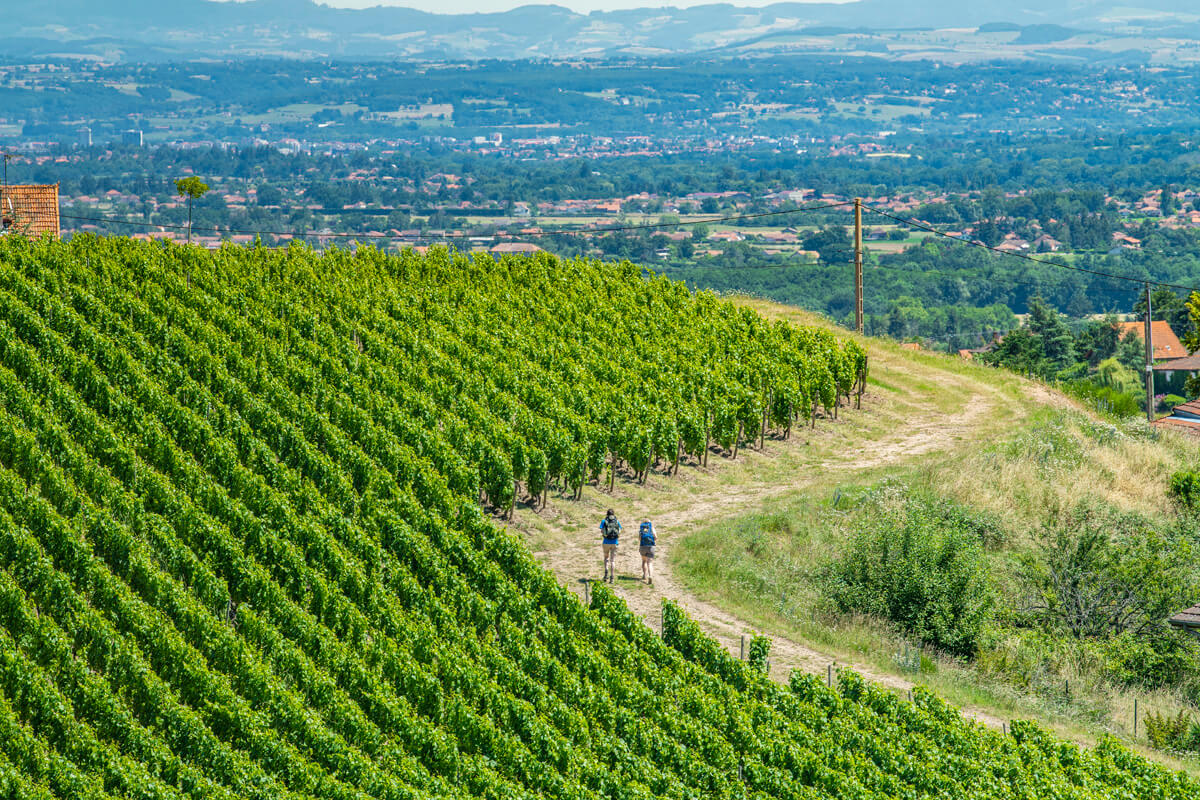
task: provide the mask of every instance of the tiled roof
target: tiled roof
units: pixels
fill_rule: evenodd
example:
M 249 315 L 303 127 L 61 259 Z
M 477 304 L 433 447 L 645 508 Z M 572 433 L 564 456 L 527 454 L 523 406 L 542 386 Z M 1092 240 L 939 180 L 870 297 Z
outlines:
M 1166 322 L 1161 320 L 1151 321 L 1151 335 L 1153 346 L 1153 360 L 1181 358 L 1188 355 L 1187 351 L 1180 342 L 1178 338 Z M 1144 322 L 1121 322 L 1117 323 L 1119 334 L 1122 340 L 1134 330 L 1140 338 L 1144 335 Z
M 57 183 L 52 185 L 10 185 L 0 188 L 0 209 L 3 227 L 9 232 L 15 232 L 31 237 L 37 237 L 47 233 L 57 238 L 60 233 L 59 202 L 59 188 Z
M 491 248 L 491 252 L 500 254 L 509 253 L 531 253 L 540 252 L 541 248 L 534 244 L 521 242 L 503 242 L 497 244 Z
M 1153 369 L 1157 371 L 1200 371 L 1200 355 L 1193 355 L 1180 358 L 1167 360 L 1161 363 L 1153 365 Z
M 1181 611 L 1169 618 L 1169 623 L 1176 627 L 1188 629 L 1200 629 L 1200 604 Z
M 1172 411 L 1200 418 L 1200 400 L 1193 400 L 1176 405 Z
M 1176 416 L 1169 416 L 1155 420 L 1153 424 L 1156 428 L 1173 430 L 1191 436 L 1200 437 L 1200 420 L 1188 419 Z

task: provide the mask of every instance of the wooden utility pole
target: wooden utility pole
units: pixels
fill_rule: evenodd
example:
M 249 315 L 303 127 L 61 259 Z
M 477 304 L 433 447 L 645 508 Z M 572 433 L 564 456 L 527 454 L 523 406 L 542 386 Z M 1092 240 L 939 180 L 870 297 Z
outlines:
M 864 332 L 863 308 L 863 242 L 862 219 L 862 198 L 854 198 L 854 218 L 855 276 L 854 280 L 855 294 L 855 330 L 860 334 Z
M 1146 297 L 1146 312 L 1144 325 L 1145 353 L 1145 375 L 1146 409 L 1148 421 L 1153 422 L 1155 418 L 1154 399 L 1153 354 L 1151 319 L 1152 319 L 1151 292 L 1150 283 L 1146 283 L 1145 287 Z

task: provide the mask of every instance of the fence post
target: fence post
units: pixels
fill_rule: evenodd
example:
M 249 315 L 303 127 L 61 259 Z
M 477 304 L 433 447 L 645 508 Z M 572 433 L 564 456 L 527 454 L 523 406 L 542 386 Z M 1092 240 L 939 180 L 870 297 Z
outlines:
M 1138 720 L 1139 712 L 1139 707 L 1138 700 L 1136 697 L 1134 700 L 1133 732 L 1133 737 L 1136 741 L 1137 735 Z
M 832 673 L 834 664 L 832 661 L 827 668 L 827 687 L 832 688 Z
M 739 660 L 745 661 L 746 657 L 745 648 L 745 635 L 743 634 L 740 638 L 740 651 Z

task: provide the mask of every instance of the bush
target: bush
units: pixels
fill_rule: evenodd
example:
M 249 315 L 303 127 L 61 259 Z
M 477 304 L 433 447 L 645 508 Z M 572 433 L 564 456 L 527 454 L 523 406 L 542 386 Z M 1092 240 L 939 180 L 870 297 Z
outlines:
M 1122 390 L 1120 382 L 1114 386 L 1103 386 L 1092 380 L 1082 379 L 1065 382 L 1060 387 L 1064 392 L 1081 400 L 1101 413 L 1117 418 L 1133 417 L 1142 412 L 1140 396 Z
M 1176 471 L 1171 477 L 1169 490 L 1170 494 L 1180 505 L 1190 510 L 1194 510 L 1200 502 L 1200 472 L 1189 470 Z
M 1028 557 L 1025 575 L 1032 601 L 1018 616 L 1031 629 L 1093 643 L 1106 679 L 1115 684 L 1152 688 L 1183 685 L 1195 675 L 1199 645 L 1166 623 L 1170 614 L 1195 602 L 1200 593 L 1200 551 L 1196 519 L 1190 515 L 1177 518 L 1173 524 L 1164 524 L 1096 502 L 1082 502 L 1052 518 L 1043 534 L 1041 551 Z
M 1193 676 L 1197 665 L 1197 645 L 1187 634 L 1169 629 L 1165 623 L 1150 635 L 1137 635 L 1127 631 L 1117 636 L 1102 640 L 1098 645 L 1103 658 L 1104 676 L 1109 682 L 1120 685 L 1150 689 L 1178 685 L 1182 678 Z
M 967 514 L 947 514 L 947 504 L 922 494 L 909 496 L 890 506 L 880 503 L 861 517 L 863 527 L 854 534 L 849 550 L 832 569 L 831 593 L 833 602 L 841 611 L 866 613 L 888 619 L 905 632 L 936 648 L 965 657 L 975 653 L 981 636 L 992 615 L 993 595 L 980 536 Z
M 1144 720 L 1147 738 L 1153 748 L 1162 750 L 1185 751 L 1193 751 L 1200 750 L 1200 727 L 1193 720 L 1192 715 L 1181 709 L 1176 716 L 1151 712 L 1145 715 Z

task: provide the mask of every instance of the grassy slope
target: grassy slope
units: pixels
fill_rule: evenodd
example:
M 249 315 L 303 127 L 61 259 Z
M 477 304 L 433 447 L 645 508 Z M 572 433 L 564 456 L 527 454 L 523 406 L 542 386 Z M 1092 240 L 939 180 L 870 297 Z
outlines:
M 626 580 L 619 582 L 628 602 L 654 626 L 658 593 L 680 599 L 698 617 L 712 616 L 708 630 L 736 650 L 737 625 L 776 636 L 780 674 L 793 665 L 817 670 L 821 655 L 856 666 L 898 690 L 910 682 L 925 684 L 984 719 L 1037 718 L 1064 735 L 1087 743 L 1104 730 L 1128 736 L 1133 696 L 1091 690 L 1074 680 L 1071 702 L 1016 692 L 950 661 L 926 659 L 924 672 L 908 672 L 898 662 L 905 643 L 871 620 L 834 619 L 824 614 L 812 578 L 816 567 L 840 549 L 836 496 L 889 478 L 926 486 L 999 516 L 1011 531 L 1034 531 L 1048 511 L 1088 494 L 1152 515 L 1167 512 L 1166 477 L 1182 463 L 1195 463 L 1200 445 L 1174 437 L 1156 442 L 1125 438 L 1102 444 L 1093 420 L 1065 396 L 1007 373 L 945 356 L 907 351 L 892 343 L 866 338 L 872 378 L 862 411 L 843 410 L 838 420 L 819 420 L 815 430 L 800 430 L 787 442 L 771 442 L 732 461 L 713 457 L 707 469 L 685 470 L 679 477 L 653 476 L 645 487 L 625 482 L 613 494 L 589 492 L 580 504 L 556 503 L 538 515 L 520 513 L 515 525 L 529 535 L 534 548 L 565 582 L 575 584 L 596 577 L 600 561 L 589 533 L 604 506 L 611 505 L 631 522 L 646 515 L 659 523 L 664 577 L 652 591 L 634 580 L 636 564 L 631 555 Z M 806 324 L 824 324 L 811 313 L 747 298 L 741 301 L 763 314 Z M 1018 533 L 1005 551 L 994 554 L 1000 575 L 1031 539 Z M 1072 458 L 1062 461 L 1039 450 L 1049 439 L 1071 450 Z M 1142 696 L 1142 708 L 1173 709 L 1174 697 Z M 1103 725 L 1094 722 L 1102 710 L 1111 718 Z

